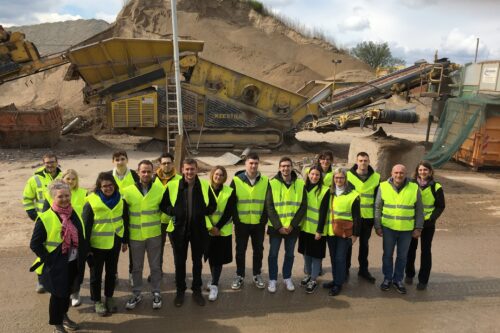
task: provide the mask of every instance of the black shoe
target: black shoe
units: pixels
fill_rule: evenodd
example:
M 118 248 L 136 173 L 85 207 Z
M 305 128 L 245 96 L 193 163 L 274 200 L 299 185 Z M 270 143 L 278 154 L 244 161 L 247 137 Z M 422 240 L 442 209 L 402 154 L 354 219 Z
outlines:
M 421 283 L 419 282 L 416 287 L 416 289 L 422 291 L 426 289 L 427 288 L 427 284 L 423 283 Z
M 300 286 L 302 287 L 306 287 L 311 280 L 311 276 L 310 275 L 306 275 L 300 282 Z
M 413 284 L 413 277 L 406 276 L 404 281 L 406 285 L 407 284 L 409 285 Z
M 63 325 L 55 325 L 54 328 L 53 333 L 68 333 L 66 329 L 65 329 Z
M 399 281 L 397 282 L 393 282 L 393 285 L 395 289 L 396 289 L 398 293 L 402 294 L 406 294 L 407 292 L 405 287 L 403 283 L 404 282 Z
M 333 281 L 329 281 L 331 282 L 326 282 L 322 284 L 322 287 L 326 289 L 330 289 L 333 288 L 334 285 Z
M 180 307 L 182 306 L 184 302 L 185 294 L 184 292 L 180 292 L 178 291 L 174 299 L 174 304 L 176 307 Z
M 359 277 L 361 277 L 371 283 L 375 283 L 376 279 L 377 278 L 373 277 L 369 271 L 359 271 L 358 274 Z
M 335 296 L 339 295 L 341 290 L 341 286 L 335 285 L 330 289 L 329 294 L 329 296 Z
M 384 279 L 384 280 L 380 286 L 380 289 L 383 291 L 388 291 L 390 289 L 392 282 L 390 280 Z
M 202 291 L 194 291 L 192 296 L 194 301 L 200 306 L 205 306 L 206 301 L 201 292 Z
M 79 329 L 79 325 L 70 319 L 67 314 L 65 314 L 63 320 L 63 327 L 68 330 L 73 331 L 77 330 Z

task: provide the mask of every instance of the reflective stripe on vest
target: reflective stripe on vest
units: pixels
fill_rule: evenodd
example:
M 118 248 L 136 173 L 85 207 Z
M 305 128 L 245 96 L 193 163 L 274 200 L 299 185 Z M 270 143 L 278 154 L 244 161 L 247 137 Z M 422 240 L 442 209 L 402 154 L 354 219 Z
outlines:
M 353 221 L 352 212 L 352 206 L 354 202 L 359 195 L 359 193 L 354 190 L 346 194 L 341 194 L 340 196 L 336 196 L 332 194 L 330 201 L 328 214 L 329 218 L 327 225 L 325 226 L 326 230 L 326 235 L 330 236 L 334 236 L 332 223 L 333 219 Z M 332 199 L 333 201 L 333 212 L 332 209 Z
M 162 224 L 168 224 L 167 228 L 167 232 L 172 232 L 174 229 L 173 224 L 172 217 L 162 212 L 161 213 L 161 217 L 160 219 Z M 161 185 L 167 188 L 168 184 L 172 183 L 173 182 L 178 181 L 183 178 L 181 177 L 183 176 L 177 174 L 168 180 L 167 184 L 163 185 L 163 184 L 159 177 L 156 177 L 155 182 L 157 182 Z
M 61 179 L 62 174 L 60 171 L 54 179 L 49 173 L 44 172 L 45 168 L 41 167 L 35 171 L 35 173 L 28 181 L 24 190 L 23 197 L 23 206 L 25 210 L 35 209 L 38 213 L 42 212 L 48 190 L 48 186 L 53 180 L 57 179 Z M 42 172 L 42 175 L 38 174 Z
M 262 174 L 259 180 L 253 187 L 243 181 L 236 175 L 233 179 L 238 200 L 237 205 L 237 210 L 240 221 L 245 224 L 259 224 L 263 213 L 266 193 L 269 182 L 268 178 Z
M 136 185 L 131 185 L 125 188 L 122 194 L 129 206 L 130 226 L 130 239 L 136 241 L 141 241 L 161 235 L 161 226 L 159 205 L 160 205 L 165 189 L 162 185 L 155 182 L 152 185 L 148 193 L 144 195 L 140 192 Z
M 436 191 L 441 188 L 441 186 L 438 182 L 426 187 L 425 189 L 421 190 L 422 200 L 424 212 L 425 220 L 431 219 L 430 218 L 434 210 L 435 198 L 433 194 L 431 186 L 435 186 L 434 189 Z
M 38 214 L 38 218 L 40 219 L 43 224 L 46 231 L 47 236 L 44 245 L 48 253 L 52 252 L 62 243 L 62 239 L 61 235 L 62 231 L 62 225 L 61 221 L 57 215 L 51 208 L 46 211 Z M 77 211 L 76 213 L 80 222 L 84 237 L 85 239 L 85 228 L 82 221 L 81 215 Z M 44 265 L 42 263 L 35 271 L 38 275 L 42 274 Z M 40 258 L 37 258 L 34 263 L 40 262 Z
M 361 217 L 367 219 L 374 218 L 374 206 L 375 188 L 379 185 L 380 181 L 380 173 L 375 172 L 364 182 L 360 179 L 352 172 L 348 170 L 347 176 L 347 180 L 354 186 L 356 191 L 360 194 L 360 209 Z
M 124 231 L 123 218 L 123 200 L 120 199 L 113 209 L 111 209 L 103 203 L 99 196 L 94 193 L 88 196 L 88 201 L 94 213 L 94 222 L 90 237 L 90 246 L 94 248 L 106 250 L 113 248 L 114 244 L 115 234 L 123 238 Z
M 218 196 L 216 196 L 211 186 L 210 189 L 214 195 L 217 201 L 217 208 L 215 212 L 211 215 L 206 217 L 206 225 L 208 230 L 211 230 L 213 226 L 217 224 L 222 216 L 226 208 L 228 200 L 234 190 L 228 186 L 224 185 Z M 220 231 L 221 236 L 228 236 L 232 234 L 232 228 L 233 224 L 231 218 L 223 227 Z
M 415 219 L 415 205 L 417 198 L 417 194 L 419 189 L 417 184 L 410 182 L 398 193 L 388 181 L 385 181 L 380 184 L 381 198 L 383 201 L 382 217 L 381 221 L 382 225 L 390 229 L 398 231 L 409 231 L 414 229 Z
M 319 188 L 315 186 L 307 195 L 307 210 L 305 218 L 301 226 L 301 230 L 308 233 L 312 234 L 316 233 L 319 220 L 319 214 L 321 203 L 329 189 L 329 187 L 322 185 L 321 184 Z
M 288 187 L 278 179 L 272 179 L 270 183 L 273 199 L 275 209 L 280 219 L 281 224 L 286 228 L 290 225 L 293 218 L 297 212 L 302 201 L 305 183 L 302 179 L 297 179 Z M 268 225 L 273 226 L 269 220 Z

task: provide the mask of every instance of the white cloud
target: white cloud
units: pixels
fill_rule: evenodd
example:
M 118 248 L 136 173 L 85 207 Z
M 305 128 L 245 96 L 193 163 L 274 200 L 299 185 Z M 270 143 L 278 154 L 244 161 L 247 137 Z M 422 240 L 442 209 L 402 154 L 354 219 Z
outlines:
M 370 22 L 368 18 L 362 16 L 358 16 L 354 15 L 348 17 L 338 25 L 338 27 L 341 32 L 350 31 L 361 31 L 370 28 Z
M 432 5 L 436 5 L 438 2 L 438 0 L 400 0 L 400 3 L 405 6 L 414 9 L 419 9 Z
M 477 37 L 473 35 L 468 35 L 464 33 L 457 28 L 454 28 L 444 37 L 440 46 L 440 53 L 450 58 L 454 61 L 462 63 L 473 60 L 475 53 L 477 41 Z M 479 44 L 478 54 L 483 58 L 488 58 L 490 54 L 490 50 L 481 40 Z
M 98 12 L 95 14 L 95 18 L 98 19 L 100 19 L 108 22 L 109 23 L 113 23 L 116 19 L 116 17 L 117 15 L 105 13 L 103 12 Z
M 37 19 L 38 23 L 48 23 L 64 21 L 75 20 L 81 19 L 83 18 L 79 15 L 62 14 L 56 13 L 35 13 L 34 16 Z

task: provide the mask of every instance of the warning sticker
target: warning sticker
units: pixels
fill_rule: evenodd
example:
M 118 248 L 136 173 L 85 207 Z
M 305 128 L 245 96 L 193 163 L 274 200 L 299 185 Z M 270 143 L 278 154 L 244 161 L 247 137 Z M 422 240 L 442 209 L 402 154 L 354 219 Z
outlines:
M 488 67 L 490 68 L 485 68 L 483 69 L 482 82 L 485 83 L 496 83 L 496 81 L 498 73 L 498 67 L 494 68 L 495 67 Z

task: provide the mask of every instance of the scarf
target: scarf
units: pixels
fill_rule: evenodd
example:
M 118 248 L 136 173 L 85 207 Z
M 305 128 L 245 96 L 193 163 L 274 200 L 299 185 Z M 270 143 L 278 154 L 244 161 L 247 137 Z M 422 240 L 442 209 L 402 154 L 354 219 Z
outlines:
M 175 166 L 171 171 L 170 173 L 164 173 L 162 169 L 161 168 L 157 169 L 156 174 L 157 176 L 161 181 L 163 185 L 166 185 L 170 179 L 174 177 L 176 175 L 176 171 Z
M 429 183 L 428 180 L 421 179 L 420 177 L 417 177 L 417 181 L 420 187 L 423 188 Z
M 79 239 L 78 238 L 78 231 L 71 221 L 71 216 L 74 209 L 70 205 L 65 208 L 59 206 L 54 202 L 52 205 L 52 210 L 58 214 L 62 221 L 62 229 L 61 233 L 62 243 L 62 253 L 66 254 L 71 247 L 77 248 Z
M 118 190 L 119 189 L 115 189 L 114 193 L 110 196 L 109 197 L 105 195 L 104 194 L 102 191 L 98 190 L 96 193 L 100 198 L 103 203 L 110 209 L 113 209 L 118 203 L 121 198 L 121 196 Z

